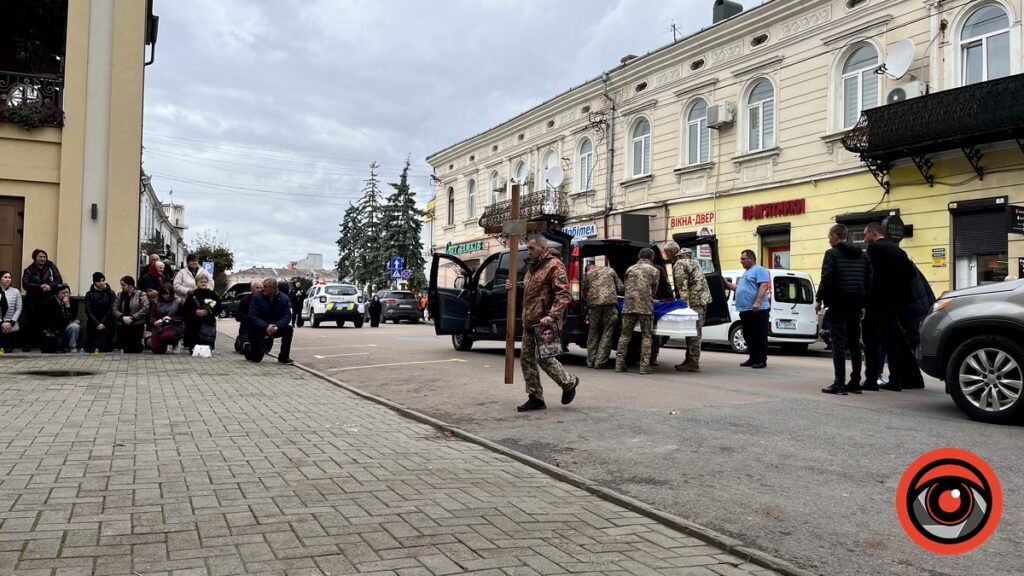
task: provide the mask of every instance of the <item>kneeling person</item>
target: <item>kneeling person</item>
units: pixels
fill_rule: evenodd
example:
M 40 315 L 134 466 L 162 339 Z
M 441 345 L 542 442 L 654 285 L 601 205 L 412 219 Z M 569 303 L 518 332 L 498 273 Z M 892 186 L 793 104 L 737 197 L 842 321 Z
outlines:
M 268 278 L 263 281 L 261 293 L 253 293 L 249 313 L 249 336 L 244 348 L 245 357 L 250 361 L 261 362 L 264 355 L 263 342 L 264 338 L 281 338 L 282 342 L 278 362 L 282 364 L 294 364 L 289 355 L 293 333 L 293 329 L 290 325 L 291 315 L 291 302 L 287 296 L 279 292 L 276 279 Z

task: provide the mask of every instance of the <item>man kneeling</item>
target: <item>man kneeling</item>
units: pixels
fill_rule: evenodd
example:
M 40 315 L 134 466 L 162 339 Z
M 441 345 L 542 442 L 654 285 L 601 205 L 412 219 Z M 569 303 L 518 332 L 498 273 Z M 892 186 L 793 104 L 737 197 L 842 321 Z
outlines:
M 265 278 L 262 284 L 262 293 L 253 293 L 249 311 L 249 329 L 248 340 L 243 347 L 246 358 L 251 361 L 260 362 L 265 354 L 262 343 L 265 338 L 281 338 L 282 342 L 278 359 L 280 364 L 294 364 L 289 355 L 293 332 L 290 325 L 291 313 L 291 302 L 287 296 L 279 292 L 277 281 L 272 278 Z

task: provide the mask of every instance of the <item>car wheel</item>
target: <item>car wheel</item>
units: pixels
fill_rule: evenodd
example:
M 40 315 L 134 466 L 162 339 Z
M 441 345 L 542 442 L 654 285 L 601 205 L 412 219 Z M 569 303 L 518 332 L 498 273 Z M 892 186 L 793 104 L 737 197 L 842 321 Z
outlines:
M 454 348 L 459 351 L 470 351 L 474 342 L 472 338 L 466 335 L 456 334 L 452 334 L 452 343 Z
M 412 324 L 416 324 L 420 321 L 419 317 L 415 317 L 410 320 L 410 321 Z
M 344 327 L 345 321 L 343 320 L 337 320 L 336 323 L 337 327 L 341 328 Z
M 742 329 L 741 325 L 738 323 L 730 329 L 729 336 L 729 342 L 733 351 L 740 354 L 744 354 L 748 353 L 748 349 Z
M 396 318 L 392 320 L 395 325 L 398 325 L 400 323 L 400 319 Z
M 314 313 L 312 313 L 311 317 L 312 325 L 315 329 L 316 328 L 320 327 L 321 320 L 320 316 Z
M 1024 414 L 1024 402 L 1021 398 L 1022 386 L 1024 379 L 1024 347 L 1004 337 L 998 336 L 977 336 L 967 340 L 954 352 L 947 367 L 946 381 L 954 401 L 961 410 L 974 420 L 992 423 L 1019 422 Z
M 353 321 L 353 323 L 356 328 L 360 328 L 363 326 L 364 322 L 362 318 Z

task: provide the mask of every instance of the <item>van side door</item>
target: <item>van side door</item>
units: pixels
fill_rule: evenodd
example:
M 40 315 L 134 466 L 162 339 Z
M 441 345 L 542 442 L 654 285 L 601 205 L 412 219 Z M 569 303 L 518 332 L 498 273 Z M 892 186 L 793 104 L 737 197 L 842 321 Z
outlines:
M 433 253 L 428 289 L 428 306 L 431 316 L 434 320 L 435 333 L 439 335 L 460 334 L 470 334 L 472 330 L 473 316 L 473 291 L 470 285 L 472 274 L 469 268 L 457 257 L 441 253 Z M 439 270 L 445 260 L 454 265 L 458 274 L 453 287 L 439 287 Z

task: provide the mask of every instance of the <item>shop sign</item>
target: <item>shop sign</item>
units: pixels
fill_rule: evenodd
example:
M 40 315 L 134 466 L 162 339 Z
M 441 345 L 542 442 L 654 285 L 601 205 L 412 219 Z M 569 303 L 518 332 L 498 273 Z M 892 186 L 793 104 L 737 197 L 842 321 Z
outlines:
M 749 220 L 797 215 L 805 213 L 806 209 L 806 199 L 795 199 L 785 201 L 747 206 L 742 207 L 743 220 Z
M 670 218 L 669 228 L 688 228 L 696 226 L 708 225 L 714 223 L 715 219 L 715 212 L 698 212 L 698 213 L 683 215 Z
M 568 227 L 563 227 L 562 231 L 566 234 L 576 239 L 587 238 L 597 235 L 597 226 L 593 224 L 588 224 L 586 225 L 576 225 Z
M 445 246 L 445 253 L 449 255 L 456 255 L 454 256 L 462 255 L 484 249 L 484 241 L 478 241 L 456 244 L 449 241 Z
M 885 237 L 888 239 L 897 243 L 905 237 L 905 228 L 904 223 L 898 214 L 893 214 L 883 219 L 881 224 L 885 230 Z
M 946 248 L 942 247 L 938 248 L 932 248 L 932 268 L 945 268 L 947 264 L 946 263 Z
M 1024 234 L 1024 206 L 1010 205 L 1010 232 L 1015 233 Z

